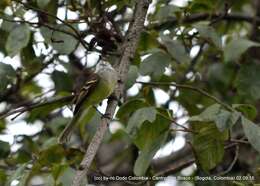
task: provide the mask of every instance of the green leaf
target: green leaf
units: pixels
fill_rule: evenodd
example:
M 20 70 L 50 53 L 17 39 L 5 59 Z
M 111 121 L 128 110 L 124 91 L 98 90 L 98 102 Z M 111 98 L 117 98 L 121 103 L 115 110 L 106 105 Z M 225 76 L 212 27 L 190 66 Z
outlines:
M 52 119 L 46 126 L 47 127 L 51 129 L 51 130 L 54 134 L 58 134 L 58 133 L 60 130 L 62 128 L 68 123 L 70 119 L 68 118 L 60 117 L 56 117 Z
M 37 57 L 35 54 L 33 47 L 33 37 L 31 37 L 31 38 L 28 45 L 24 48 L 21 51 L 21 55 L 20 53 L 21 58 L 21 62 L 23 66 L 29 74 L 33 74 L 37 73 L 42 70 L 41 69 L 42 67 L 41 58 Z
M 138 76 L 138 72 L 139 68 L 138 70 L 137 66 L 133 65 L 131 65 L 129 69 L 127 78 L 126 87 L 127 89 L 131 87 L 135 82 Z
M 68 168 L 64 170 L 63 174 L 59 177 L 59 179 L 63 186 L 70 186 L 73 184 L 71 183 L 74 177 L 76 171 L 73 169 L 69 167 Z M 87 185 L 86 182 L 85 185 Z
M 159 20 L 160 21 L 166 21 L 167 19 L 175 16 L 175 13 L 180 12 L 180 8 L 176 6 L 172 5 L 166 5 L 164 6 L 159 8 L 157 14 L 156 12 L 155 18 Z
M 205 24 L 198 24 L 194 26 L 198 31 L 201 37 L 205 39 L 210 43 L 213 43 L 217 48 L 221 49 L 222 47 L 221 41 L 221 37 L 219 36 L 214 28 Z
M 11 185 L 12 181 L 16 180 L 20 181 L 19 182 L 17 186 L 26 186 L 26 182 L 29 176 L 29 172 L 27 171 L 26 170 L 27 164 L 21 164 L 23 165 L 18 165 L 18 169 L 12 174 L 11 173 L 11 177 L 8 180 L 7 184 L 8 186 Z
M 10 33 L 8 36 L 7 41 L 5 46 L 6 48 L 6 50 L 11 57 L 19 53 L 22 48 L 26 47 L 29 42 L 30 38 L 30 30 L 28 26 L 29 25 L 23 24 L 16 26 Z
M 256 150 L 260 153 L 260 142 L 259 138 L 260 134 L 260 127 L 249 120 L 247 118 L 243 117 L 240 119 L 242 120 L 242 124 L 244 131 L 245 134 L 248 139 L 248 140 L 250 143 L 254 148 Z
M 254 120 L 257 115 L 257 110 L 255 106 L 248 104 L 235 104 L 231 106 L 240 112 L 244 114 L 243 115 L 249 119 Z
M 37 5 L 41 8 L 45 8 L 48 4 L 50 1 L 51 0 L 37 0 Z
M 130 100 L 126 102 L 121 106 L 120 107 L 116 115 L 116 117 L 122 120 L 122 119 L 127 117 L 131 115 L 132 113 L 133 112 L 140 108 L 145 107 L 149 106 L 148 105 L 145 101 L 144 99 L 133 99 L 131 100 Z
M 157 79 L 161 76 L 162 76 L 164 72 L 166 67 L 171 63 L 171 59 L 170 56 L 162 51 L 156 51 L 146 58 L 141 62 L 139 72 L 143 75 L 150 75 L 156 79 Z
M 7 32 L 9 33 L 16 27 L 20 25 L 18 24 L 17 23 L 4 20 L 3 21 L 1 25 L 1 28 L 2 30 Z M 13 17 L 8 15 L 3 15 L 3 19 L 4 18 L 8 20 L 13 20 Z
M 0 159 L 6 158 L 10 153 L 10 147 L 9 143 L 4 141 L 0 141 L 0 150 L 1 148 L 0 155 Z
M 8 32 L 7 32 L 2 29 L 0 29 L 0 36 L 1 34 L 0 41 L 0 52 L 3 52 L 1 53 L 6 54 L 6 50 L 5 47 L 8 35 Z
M 52 137 L 50 138 L 45 141 L 44 142 L 42 145 L 41 150 L 47 150 L 49 148 L 58 144 L 58 141 L 56 137 Z
M 126 130 L 127 132 L 130 136 L 134 136 L 135 135 L 137 131 L 145 121 L 148 121 L 153 122 L 156 118 L 156 109 L 153 107 L 143 107 L 145 108 L 141 108 L 137 110 L 136 110 L 130 118 L 128 122 Z
M 16 76 L 16 73 L 12 66 L 7 64 L 3 63 L 0 62 L 0 80 L 1 78 L 0 85 L 0 91 L 4 90 L 7 86 L 7 85 L 11 83 L 15 80 Z
M 155 154 L 159 149 L 165 142 L 167 138 L 169 130 L 170 122 L 171 124 L 170 120 L 166 119 L 168 117 L 168 112 L 165 110 L 159 109 L 158 112 L 160 112 L 162 115 L 157 114 L 156 116 L 156 120 L 151 123 L 149 121 L 145 121 L 144 123 L 138 131 L 136 137 L 134 138 L 134 142 L 140 151 L 140 154 L 139 154 L 134 166 L 134 173 L 139 176 L 144 175 L 149 166 L 150 163 Z M 165 117 L 161 116 L 165 115 Z
M 55 86 L 56 92 L 62 92 L 62 91 L 66 92 L 70 92 L 72 90 L 73 84 L 72 80 L 67 73 L 60 71 L 55 70 L 52 74 L 51 77 L 54 82 Z
M 52 172 L 51 172 L 53 177 L 55 181 L 61 176 L 68 167 L 68 165 L 66 164 L 54 164 L 52 167 Z
M 226 130 L 226 129 L 230 129 L 232 126 L 236 124 L 240 116 L 241 115 L 237 112 L 231 112 L 224 110 L 226 109 L 221 108 L 221 105 L 217 104 L 213 104 L 207 108 L 200 114 L 199 115 L 190 117 L 189 121 L 204 122 L 215 122 L 216 125 L 220 132 L 222 132 Z
M 230 63 L 226 64 L 227 63 L 214 63 L 208 66 L 208 72 L 207 77 L 208 75 L 208 81 L 212 88 L 220 92 L 227 92 L 230 88 L 230 86 L 233 82 L 236 75 L 236 73 L 234 65 Z
M 10 0 L 1 0 L 0 3 L 0 10 L 4 10 L 6 6 L 10 5 Z
M 167 36 L 161 36 L 162 41 L 163 45 L 165 45 L 167 49 L 167 50 L 176 61 L 180 63 L 188 63 L 190 62 L 190 58 L 188 54 L 187 54 L 184 46 L 180 41 L 171 39 Z
M 191 126 L 193 126 L 193 130 L 197 132 L 199 134 L 195 134 L 193 138 L 193 146 L 198 164 L 203 170 L 207 172 L 212 169 L 218 164 L 222 161 L 224 154 L 224 142 L 228 137 L 228 133 L 227 131 L 223 132 L 219 132 L 219 131 L 213 123 L 203 123 L 197 124 L 195 123 Z
M 140 38 L 138 47 L 138 51 L 146 51 L 153 48 L 156 48 L 158 45 L 157 37 L 158 33 L 156 32 L 151 32 L 153 31 L 147 32 L 149 31 L 144 31 L 143 33 L 142 31 Z
M 216 115 L 220 112 L 221 106 L 218 104 L 214 104 L 212 105 L 207 108 L 199 115 L 190 117 L 189 121 L 198 121 L 207 122 L 214 121 L 216 117 Z
M 238 38 L 239 39 L 235 39 L 228 43 L 224 49 L 224 61 L 228 62 L 230 61 L 234 61 L 238 59 L 248 48 L 255 46 L 259 46 L 259 43 L 254 42 L 246 39 Z
M 5 185 L 5 184 L 7 180 L 7 176 L 6 171 L 2 170 L 0 170 L 0 185 Z
M 56 25 L 55 28 L 61 31 L 53 31 L 46 27 L 42 27 L 41 30 L 41 32 L 46 42 L 53 46 L 54 49 L 56 50 L 61 54 L 69 54 L 75 50 L 78 42 L 74 37 L 64 32 L 67 32 L 75 35 L 75 34 L 70 27 L 69 29 L 68 26 L 64 25 Z
M 60 97 L 57 97 L 50 99 L 48 103 L 34 109 L 30 112 L 28 117 L 27 120 L 29 122 L 33 122 L 38 119 L 44 118 L 51 112 L 56 109 L 60 109 L 65 105 L 71 102 L 71 100 L 63 99 L 58 98 Z
M 254 100 L 258 100 L 260 97 L 260 93 L 259 95 L 260 89 L 260 65 L 254 64 L 252 64 L 242 65 L 238 73 L 235 83 L 236 86 L 239 94 L 246 97 L 250 99 L 251 98 Z

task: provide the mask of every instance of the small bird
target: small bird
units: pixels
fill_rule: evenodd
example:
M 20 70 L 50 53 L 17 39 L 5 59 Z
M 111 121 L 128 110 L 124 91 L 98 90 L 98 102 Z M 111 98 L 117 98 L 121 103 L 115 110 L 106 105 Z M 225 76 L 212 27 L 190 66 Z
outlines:
M 104 99 L 110 96 L 114 90 L 116 86 L 118 80 L 118 76 L 116 71 L 108 62 L 102 61 L 96 66 L 96 70 L 94 73 L 93 71 L 89 74 L 88 75 L 88 79 L 80 90 L 78 94 L 76 94 L 75 101 L 74 115 L 71 121 L 67 125 L 60 135 L 58 139 L 58 142 L 62 144 L 68 142 L 73 129 L 81 119 L 82 118 L 88 113 L 89 108 L 99 103 Z

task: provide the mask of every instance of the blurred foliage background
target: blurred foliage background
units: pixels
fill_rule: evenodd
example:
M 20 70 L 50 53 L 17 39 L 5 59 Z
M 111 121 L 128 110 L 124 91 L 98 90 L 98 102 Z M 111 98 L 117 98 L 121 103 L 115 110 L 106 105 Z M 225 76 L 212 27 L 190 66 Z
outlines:
M 138 49 L 128 72 L 125 94 L 93 163 L 88 178 L 88 183 L 95 185 L 103 185 L 93 180 L 93 176 L 169 176 L 163 183 L 172 185 L 253 185 L 260 182 L 260 128 L 259 124 L 260 120 L 260 33 L 259 29 L 260 19 L 260 0 L 207 0 L 174 1 L 168 0 L 152 0 L 145 24 L 145 29 L 139 41 Z M 101 58 L 115 64 L 121 56 L 118 52 L 133 16 L 135 9 L 135 0 L 52 0 L 1 0 L 0 5 L 0 128 L 1 135 L 0 146 L 0 185 L 58 185 L 71 185 L 71 181 L 86 149 L 100 122 L 101 114 L 95 110 L 74 132 L 71 142 L 65 148 L 57 143 L 57 137 L 71 118 L 73 93 L 78 81 L 84 81 L 83 72 L 85 68 L 94 68 Z M 36 133 L 14 135 L 12 141 L 5 138 L 9 127 L 14 124 L 18 125 L 24 123 L 31 126 L 37 125 L 38 129 Z M 176 180 L 176 176 L 235 176 L 235 180 L 224 181 Z M 135 183 L 120 181 L 110 181 L 102 184 L 107 185 L 132 185 Z M 147 182 L 137 182 L 141 185 L 161 185 L 163 180 L 152 180 Z M 180 139 L 186 143 L 176 143 Z

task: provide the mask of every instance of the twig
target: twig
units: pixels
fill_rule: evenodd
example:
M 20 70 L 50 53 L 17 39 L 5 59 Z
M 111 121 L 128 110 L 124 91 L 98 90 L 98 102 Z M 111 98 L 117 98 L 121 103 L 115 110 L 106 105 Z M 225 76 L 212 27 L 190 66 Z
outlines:
M 65 103 L 63 104 L 68 103 L 72 100 L 74 96 L 72 95 L 70 96 L 69 96 L 58 98 L 54 98 L 49 100 L 45 102 L 40 102 L 34 103 L 30 105 L 23 107 L 17 109 L 9 112 L 2 115 L 0 115 L 0 119 L 2 119 L 8 116 L 19 113 L 18 115 L 19 115 L 27 111 L 42 107 L 50 104 L 63 102 Z
M 149 5 L 149 0 L 140 0 L 136 1 L 135 12 L 133 22 L 130 26 L 123 44 L 121 52 L 122 55 L 119 61 L 117 69 L 120 80 L 117 90 L 116 89 L 114 93 L 117 98 L 120 98 L 124 91 L 124 85 L 126 81 L 127 77 L 127 72 L 128 72 L 131 60 L 133 59 L 136 51 L 140 35 L 144 28 L 144 23 L 146 15 Z M 103 118 L 96 132 L 89 145 L 82 161 L 79 166 L 83 168 L 83 170 L 78 170 L 73 180 L 72 186 L 79 186 L 88 171 L 93 160 L 95 156 L 104 137 L 106 131 L 108 127 L 108 124 L 111 120 L 107 118 Z M 109 99 L 107 108 L 105 112 L 107 116 L 113 116 L 116 108 L 118 104 L 118 101 L 114 99 Z
M 231 171 L 237 160 L 239 155 L 239 145 L 238 144 L 234 147 L 236 147 L 235 151 L 235 155 L 233 160 L 227 169 L 223 171 L 218 173 L 217 175 L 220 176 L 224 175 Z
M 234 109 L 230 106 L 228 104 L 224 103 L 216 97 L 199 88 L 188 85 L 180 84 L 169 82 L 144 82 L 138 81 L 135 83 L 139 83 L 144 85 L 153 86 L 173 86 L 179 88 L 185 89 L 189 89 L 199 93 L 213 100 L 218 103 L 224 107 L 228 110 L 231 111 L 235 111 L 235 109 Z
M 81 35 L 76 28 L 75 28 L 70 24 L 63 20 L 59 18 L 55 15 L 49 13 L 33 6 L 31 6 L 19 0 L 12 0 L 12 1 L 22 4 L 25 8 L 33 10 L 37 12 L 39 12 L 43 14 L 53 18 L 59 21 L 69 28 L 75 33 L 76 37 L 78 40 L 86 50 L 88 50 L 88 46 L 87 46 L 85 41 L 81 37 Z M 46 27 L 46 24 L 45 25 Z

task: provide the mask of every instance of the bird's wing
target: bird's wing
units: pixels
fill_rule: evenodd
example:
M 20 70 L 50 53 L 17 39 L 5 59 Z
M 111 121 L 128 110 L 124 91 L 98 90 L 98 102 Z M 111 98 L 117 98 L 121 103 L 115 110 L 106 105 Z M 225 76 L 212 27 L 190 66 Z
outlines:
M 78 112 L 85 100 L 88 99 L 88 96 L 91 91 L 95 88 L 99 80 L 99 76 L 97 74 L 94 73 L 90 75 L 88 80 L 86 80 L 85 84 L 83 86 L 76 95 L 76 98 L 74 102 L 76 106 L 75 107 L 74 111 L 74 115 Z

